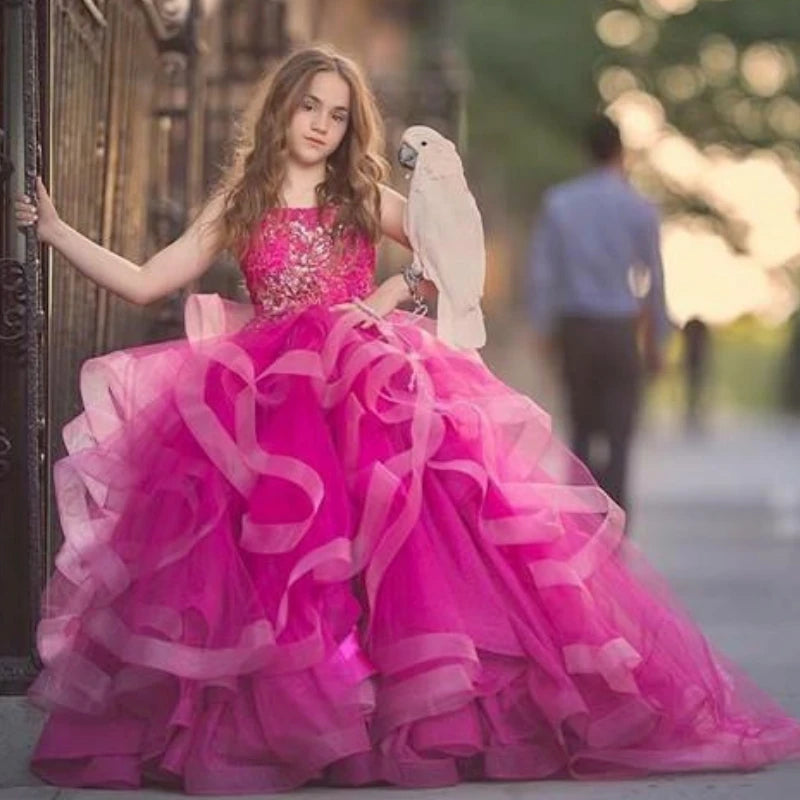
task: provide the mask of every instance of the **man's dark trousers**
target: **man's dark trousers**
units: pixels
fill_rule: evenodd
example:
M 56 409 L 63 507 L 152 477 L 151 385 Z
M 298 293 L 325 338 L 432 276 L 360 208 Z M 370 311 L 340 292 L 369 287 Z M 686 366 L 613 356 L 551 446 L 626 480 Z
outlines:
M 637 321 L 631 317 L 600 318 L 572 315 L 560 319 L 560 344 L 571 426 L 573 451 L 588 467 L 602 488 L 627 511 L 627 478 L 629 449 L 635 425 L 642 383 L 642 367 L 637 345 Z M 605 443 L 602 461 L 596 457 L 597 448 L 592 445 L 595 440 Z

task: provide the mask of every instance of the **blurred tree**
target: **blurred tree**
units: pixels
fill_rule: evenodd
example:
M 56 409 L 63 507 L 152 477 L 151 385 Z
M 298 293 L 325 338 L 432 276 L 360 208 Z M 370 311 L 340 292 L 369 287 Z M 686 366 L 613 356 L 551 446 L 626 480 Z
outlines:
M 582 124 L 591 112 L 607 107 L 626 92 L 638 92 L 664 110 L 665 122 L 700 148 L 719 146 L 741 154 L 768 147 L 780 159 L 786 173 L 800 192 L 800 16 L 796 0 L 497 0 L 461 0 L 459 21 L 466 55 L 472 71 L 472 84 L 468 99 L 470 162 L 484 187 L 507 199 L 509 216 L 525 227 L 543 189 L 578 172 L 585 164 L 581 143 Z M 660 200 L 665 214 L 698 219 L 724 237 L 736 252 L 746 252 L 747 225 L 716 201 L 649 169 L 643 177 Z M 793 333 L 787 359 L 785 397 L 788 406 L 800 395 L 800 313 L 791 322 Z M 797 275 L 796 256 L 783 265 L 774 265 Z
M 556 3 L 526 0 L 462 0 L 460 22 L 472 79 L 468 103 L 470 161 L 479 168 L 486 167 L 497 171 L 497 178 L 513 203 L 529 207 L 544 187 L 578 170 L 583 163 L 579 132 L 587 114 L 596 108 L 600 100 L 595 83 L 595 66 L 605 50 L 594 31 L 594 17 L 587 3 L 580 0 L 560 0 Z
M 791 327 L 791 337 L 787 347 L 783 365 L 783 371 L 782 400 L 785 410 L 800 416 L 800 311 L 796 311 L 793 316 Z
M 800 161 L 800 18 L 796 0 L 575 0 L 465 0 L 459 5 L 461 30 L 474 79 L 469 101 L 470 149 L 476 162 L 489 161 L 498 171 L 514 203 L 529 208 L 542 188 L 577 171 L 584 164 L 579 139 L 584 118 L 630 89 L 646 92 L 660 103 L 670 124 L 699 145 L 722 144 L 739 151 L 771 146 L 788 162 L 796 180 Z M 685 199 L 694 213 L 717 215 L 698 198 L 685 198 L 672 187 L 662 187 L 667 199 L 678 207 Z M 737 246 L 734 229 L 727 236 Z

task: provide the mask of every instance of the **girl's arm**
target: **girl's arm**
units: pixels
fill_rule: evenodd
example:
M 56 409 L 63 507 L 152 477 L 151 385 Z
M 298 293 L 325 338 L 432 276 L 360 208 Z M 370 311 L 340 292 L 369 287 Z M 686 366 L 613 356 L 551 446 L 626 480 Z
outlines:
M 381 183 L 381 225 L 382 233 L 410 250 L 412 249 L 404 230 L 403 222 L 406 204 L 406 198 L 398 192 Z M 364 302 L 379 316 L 384 316 L 400 304 L 409 301 L 411 297 L 408 287 L 402 275 L 396 274 L 385 280 Z M 436 295 L 435 285 L 427 280 L 422 280 L 419 285 L 423 297 L 430 302 Z
M 407 199 L 401 194 L 388 186 L 381 184 L 380 188 L 381 196 L 381 227 L 382 233 L 410 250 L 411 246 L 404 230 L 403 221 Z
M 380 184 L 381 210 L 381 229 L 382 233 L 400 244 L 410 249 L 410 245 L 403 229 L 403 218 L 406 201 L 402 195 L 384 184 Z M 364 301 L 374 315 L 379 316 L 384 316 L 393 310 L 398 305 L 409 300 L 410 295 L 403 276 L 396 274 L 383 281 Z
M 16 206 L 17 220 L 20 225 L 36 223 L 39 238 L 56 249 L 82 273 L 91 280 L 132 303 L 143 305 L 156 301 L 196 279 L 208 269 L 219 252 L 214 222 L 222 211 L 223 201 L 222 196 L 216 196 L 208 203 L 194 222 L 178 239 L 154 255 L 144 265 L 139 266 L 90 240 L 60 219 L 41 180 L 37 178 L 37 208 L 33 207 L 28 198 L 18 198 Z

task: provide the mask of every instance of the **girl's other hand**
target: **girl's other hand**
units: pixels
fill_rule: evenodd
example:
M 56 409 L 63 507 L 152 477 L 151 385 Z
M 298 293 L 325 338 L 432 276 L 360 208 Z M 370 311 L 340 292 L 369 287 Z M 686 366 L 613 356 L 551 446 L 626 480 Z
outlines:
M 36 225 L 36 232 L 39 239 L 46 243 L 51 243 L 53 234 L 60 220 L 48 193 L 40 177 L 36 178 L 36 202 L 32 201 L 28 195 L 18 195 L 15 202 L 15 217 L 18 228 L 22 230 L 32 225 Z
M 357 327 L 364 328 L 368 328 L 375 327 L 382 320 L 382 316 L 368 301 L 355 300 L 331 306 L 333 311 L 356 311 L 362 316 L 361 321 L 357 323 Z M 388 313 L 388 308 L 385 313 Z
M 332 307 L 337 310 L 347 310 L 358 309 L 364 316 L 362 326 L 370 327 L 394 310 L 398 304 L 408 298 L 408 292 L 402 275 L 394 275 L 387 279 L 363 300 L 347 302 Z

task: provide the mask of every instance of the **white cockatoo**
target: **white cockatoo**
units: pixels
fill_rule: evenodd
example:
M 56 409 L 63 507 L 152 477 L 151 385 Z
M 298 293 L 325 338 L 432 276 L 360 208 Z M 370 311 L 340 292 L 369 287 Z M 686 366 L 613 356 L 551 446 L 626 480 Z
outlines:
M 483 227 L 480 212 L 466 182 L 461 160 L 453 143 L 433 129 L 423 126 L 411 126 L 404 132 L 398 156 L 401 165 L 412 172 L 403 226 L 414 253 L 412 269 L 434 283 L 439 291 L 438 304 L 437 336 L 455 347 L 470 349 L 482 347 L 487 339 L 480 302 L 483 292 L 486 268 Z

